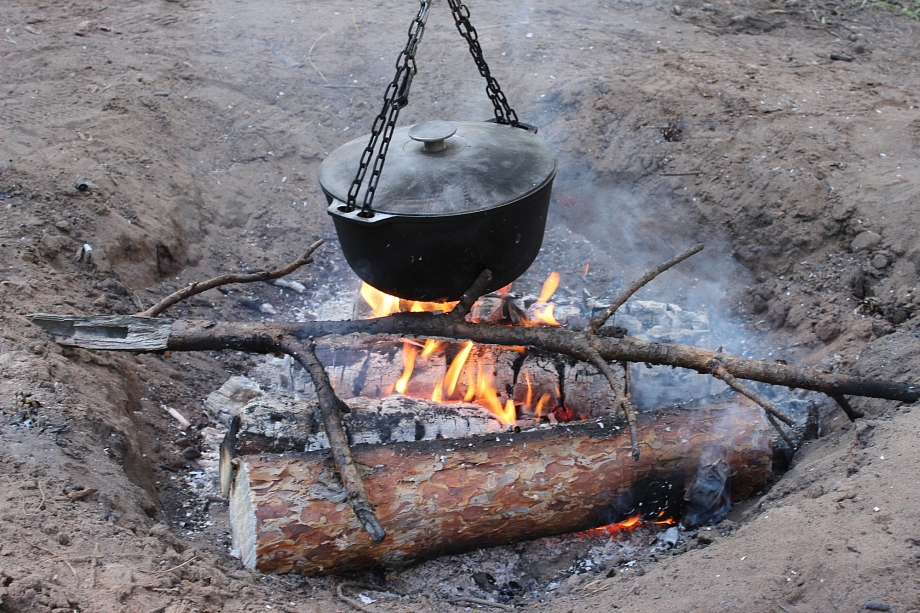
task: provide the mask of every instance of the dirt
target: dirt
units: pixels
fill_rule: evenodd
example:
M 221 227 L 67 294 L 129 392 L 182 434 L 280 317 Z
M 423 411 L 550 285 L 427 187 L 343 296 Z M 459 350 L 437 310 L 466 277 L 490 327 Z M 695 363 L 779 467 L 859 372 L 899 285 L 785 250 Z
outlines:
M 400 3 L 170 1 L 13 0 L 0 6 L 0 399 L 0 611 L 340 611 L 354 608 L 335 596 L 341 578 L 261 577 L 244 570 L 230 552 L 225 501 L 203 494 L 200 453 L 210 420 L 202 400 L 231 375 L 249 373 L 260 359 L 240 354 L 131 355 L 63 349 L 25 318 L 30 312 L 132 314 L 186 282 L 289 262 L 317 237 L 331 239 L 313 266 L 293 275 L 309 287 L 311 274 L 346 274 L 316 180 L 319 162 L 337 146 L 368 131 L 415 7 Z M 641 294 L 648 298 L 717 304 L 771 358 L 841 372 L 912 382 L 920 362 L 916 288 L 920 255 L 915 217 L 920 199 L 920 37 L 920 27 L 897 7 L 811 1 L 561 3 L 537 0 L 470 7 L 489 64 L 522 119 L 537 125 L 560 160 L 549 225 L 587 237 L 597 255 L 617 264 L 621 282 L 701 239 L 708 247 L 679 277 L 663 277 Z M 728 522 L 683 546 L 610 571 L 583 567 L 526 607 L 556 613 L 595 608 L 670 611 L 856 611 L 873 602 L 898 612 L 920 610 L 920 511 L 917 450 L 920 414 L 904 403 L 852 399 L 867 416 L 855 424 L 827 405 L 819 437 L 799 449 L 789 470 L 761 497 L 733 509 Z M 403 125 L 430 118 L 475 119 L 492 116 L 482 83 L 441 2 L 432 11 Z M 205 293 L 170 311 L 171 316 L 254 320 L 302 303 L 299 295 L 264 285 Z M 453 610 L 461 606 L 412 593 L 362 606 L 380 611 Z M 179 409 L 194 423 L 186 432 L 162 407 Z M 474 554 L 455 573 L 477 569 Z

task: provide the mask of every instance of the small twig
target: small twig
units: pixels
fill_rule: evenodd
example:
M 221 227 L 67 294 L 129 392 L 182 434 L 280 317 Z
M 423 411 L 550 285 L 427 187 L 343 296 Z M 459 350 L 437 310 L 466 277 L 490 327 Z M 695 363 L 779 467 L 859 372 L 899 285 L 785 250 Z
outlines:
M 462 596 L 463 597 L 456 597 L 449 600 L 448 602 L 457 603 L 463 602 L 488 606 L 499 609 L 509 611 L 514 610 L 511 606 L 479 598 Z
M 780 602 L 777 598 L 775 601 L 777 605 L 778 606 L 786 613 L 791 613 L 793 612 L 782 604 Z
M 328 80 L 326 78 L 313 61 L 311 57 L 313 49 L 318 42 L 330 32 L 326 32 L 319 36 L 313 43 L 308 51 L 307 58 L 309 62 L 323 80 L 324 82 L 328 84 Z
M 41 495 L 41 500 L 37 508 L 39 511 L 44 510 L 46 498 L 40 480 L 36 480 L 36 483 Z
M 859 418 L 864 417 L 864 413 L 863 412 L 853 408 L 848 401 L 843 395 L 830 395 L 830 397 L 836 401 L 840 407 L 850 420 L 852 422 Z
M 662 176 L 699 176 L 702 171 L 688 171 L 684 172 L 676 172 L 658 173 Z
M 50 550 L 36 544 L 32 542 L 27 539 L 23 538 L 24 541 L 31 546 L 44 552 L 48 554 L 67 565 L 75 577 L 78 576 L 75 569 L 67 560 Z
M 773 403 L 752 389 L 743 384 L 727 371 L 718 359 L 713 359 L 710 365 L 710 373 L 727 384 L 731 388 L 747 397 L 762 407 L 768 413 L 778 418 L 791 427 L 795 427 L 795 420 L 790 416 L 779 408 Z
M 173 305 L 183 300 L 213 288 L 233 283 L 247 283 L 271 280 L 288 275 L 304 265 L 312 262 L 311 254 L 325 241 L 320 239 L 312 244 L 297 260 L 278 270 L 241 274 L 230 274 L 222 275 L 201 283 L 195 282 L 167 296 L 148 309 L 136 315 L 146 317 L 156 317 Z
M 359 35 L 361 32 L 357 25 L 356 18 L 354 11 L 352 10 L 353 23 L 356 31 Z
M 487 269 L 482 271 L 475 281 L 466 292 L 462 295 L 461 299 L 451 311 L 450 316 L 458 321 L 464 320 L 469 313 L 476 301 L 483 295 L 488 284 L 492 279 L 492 272 Z
M 765 412 L 766 416 L 768 420 L 780 436 L 789 447 L 791 450 L 795 451 L 795 446 L 792 441 L 788 436 L 782 429 L 778 422 L 774 416 L 768 412 Z
M 589 335 L 595 335 L 600 327 L 637 291 L 656 277 L 677 264 L 697 253 L 704 248 L 704 244 L 700 243 L 682 253 L 668 261 L 661 264 L 645 273 L 641 278 L 633 283 L 622 293 L 598 316 L 585 327 L 584 332 Z
M 134 569 L 144 574 L 165 574 L 176 570 L 197 559 L 197 555 L 194 555 L 184 562 L 173 567 L 165 570 L 151 571 L 140 569 Z
M 616 397 L 616 402 L 623 412 L 629 427 L 631 442 L 631 455 L 634 461 L 638 461 L 640 456 L 637 437 L 636 416 L 624 384 L 616 375 L 605 360 L 597 351 L 592 349 L 588 353 L 591 363 L 604 375 L 614 392 Z
M 365 613 L 375 613 L 367 608 L 361 603 L 345 595 L 343 589 L 346 585 L 350 586 L 350 583 L 342 583 L 337 586 L 336 595 L 339 599 L 348 604 Z
M 342 408 L 344 404 L 336 395 L 323 365 L 315 354 L 312 343 L 307 344 L 292 340 L 281 339 L 278 343 L 278 348 L 296 360 L 310 376 L 314 384 L 323 423 L 335 464 L 346 492 L 347 499 L 359 521 L 375 542 L 380 543 L 385 539 L 386 533 L 374 514 L 373 507 L 368 500 L 364 484 L 353 459 L 342 422 Z

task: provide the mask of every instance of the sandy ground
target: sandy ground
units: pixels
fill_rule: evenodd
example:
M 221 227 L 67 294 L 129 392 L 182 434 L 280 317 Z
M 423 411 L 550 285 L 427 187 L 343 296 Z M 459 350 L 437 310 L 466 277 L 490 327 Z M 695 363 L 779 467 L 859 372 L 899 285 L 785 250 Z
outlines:
M 352 607 L 333 597 L 339 580 L 254 576 L 229 555 L 224 502 L 201 506 L 192 478 L 208 419 L 201 400 L 232 374 L 249 372 L 255 361 L 245 354 L 137 356 L 61 349 L 24 317 L 31 312 L 130 314 L 187 281 L 289 262 L 316 237 L 335 238 L 315 179 L 320 160 L 340 144 L 367 132 L 415 7 L 405 3 L 268 2 L 134 0 L 116 3 L 11 0 L 0 5 L 0 464 L 0 611 L 343 611 Z M 772 358 L 847 373 L 916 382 L 920 357 L 915 290 L 920 262 L 916 217 L 920 202 L 920 25 L 893 9 L 808 1 L 560 3 L 534 0 L 471 7 L 488 60 L 522 119 L 536 124 L 560 158 L 550 229 L 564 227 L 589 238 L 597 251 L 618 264 L 625 280 L 700 239 L 709 246 L 681 284 L 661 282 L 642 296 L 718 303 Z M 898 612 L 920 610 L 920 511 L 917 442 L 920 414 L 895 402 L 854 400 L 868 416 L 855 425 L 828 407 L 819 438 L 798 451 L 793 467 L 760 498 L 737 508 L 697 549 L 636 564 L 621 572 L 580 573 L 525 608 L 556 613 L 594 609 L 645 611 L 856 611 L 873 602 Z M 488 118 L 491 108 L 444 3 L 436 1 L 419 57 L 420 72 L 401 120 Z M 246 305 L 294 300 L 266 285 L 227 295 L 212 290 L 171 314 L 235 320 L 266 317 Z M 455 605 L 412 594 L 364 606 L 375 611 L 455 610 Z M 315 264 L 326 273 L 344 268 L 333 239 Z M 196 427 L 186 433 L 159 408 L 166 403 L 190 415 Z M 294 276 L 309 284 L 309 269 Z

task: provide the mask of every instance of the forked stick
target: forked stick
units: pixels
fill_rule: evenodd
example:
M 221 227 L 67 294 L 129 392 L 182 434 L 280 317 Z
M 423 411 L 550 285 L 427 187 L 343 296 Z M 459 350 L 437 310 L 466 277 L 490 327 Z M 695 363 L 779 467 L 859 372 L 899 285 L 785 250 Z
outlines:
M 359 521 L 375 542 L 380 543 L 385 539 L 386 533 L 374 514 L 373 505 L 368 501 L 364 484 L 353 459 L 342 422 L 342 402 L 336 395 L 323 365 L 315 355 L 312 341 L 304 343 L 292 338 L 278 340 L 278 348 L 298 362 L 310 376 L 315 386 L 319 408 L 335 465 L 344 486 L 347 500 Z
M 220 286 L 235 283 L 246 283 L 273 280 L 288 275 L 304 265 L 312 262 L 311 254 L 326 241 L 320 239 L 313 243 L 298 259 L 284 267 L 273 271 L 263 271 L 252 273 L 244 273 L 222 275 L 203 282 L 194 282 L 183 288 L 167 296 L 146 310 L 136 314 L 143 317 L 156 317 L 175 304 L 190 297 Z

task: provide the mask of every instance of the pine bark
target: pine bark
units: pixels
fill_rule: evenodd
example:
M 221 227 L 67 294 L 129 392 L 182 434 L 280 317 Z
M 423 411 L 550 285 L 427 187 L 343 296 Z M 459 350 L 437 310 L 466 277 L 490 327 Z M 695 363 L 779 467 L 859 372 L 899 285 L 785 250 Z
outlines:
M 732 500 L 749 497 L 763 487 L 771 471 L 772 454 L 768 426 L 758 407 L 742 397 L 714 405 L 681 407 L 640 414 L 638 423 L 639 461 L 632 460 L 629 434 L 609 417 L 515 433 L 496 433 L 456 440 L 445 439 L 377 445 L 353 445 L 352 452 L 376 515 L 387 530 L 386 540 L 376 545 L 350 510 L 329 451 L 275 454 L 259 453 L 240 456 L 231 496 L 234 543 L 247 567 L 264 572 L 299 572 L 311 575 L 347 572 L 376 567 L 398 567 L 435 556 L 581 530 L 614 523 L 632 515 L 678 517 L 685 504 L 684 495 L 700 471 L 721 462 L 728 465 Z

